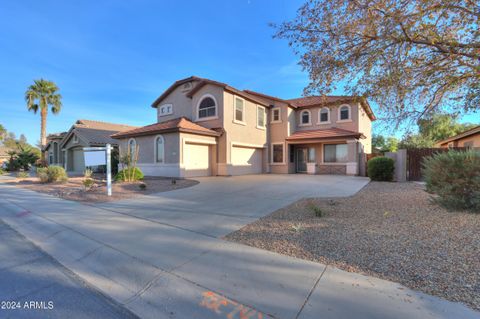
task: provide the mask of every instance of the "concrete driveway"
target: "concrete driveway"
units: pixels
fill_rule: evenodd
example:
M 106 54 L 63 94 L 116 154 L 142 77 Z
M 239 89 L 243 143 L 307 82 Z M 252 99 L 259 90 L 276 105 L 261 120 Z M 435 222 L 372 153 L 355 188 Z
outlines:
M 216 238 L 232 227 L 237 218 L 236 226 L 269 212 L 277 207 L 303 196 L 336 196 L 352 194 L 342 182 L 346 177 L 300 176 L 298 180 L 291 180 L 297 176 L 277 176 L 273 175 L 202 179 L 202 183 L 195 187 L 100 207 L 73 202 L 0 183 L 0 218 L 82 279 L 125 308 L 142 318 L 162 319 L 183 318 L 254 318 L 299 319 L 324 318 L 381 318 L 392 319 L 415 318 L 422 319 L 479 318 L 479 313 L 464 306 L 411 290 L 396 283 L 354 273 L 348 273 L 323 264 L 294 258 Z M 217 221 L 221 215 L 232 225 L 226 227 Z M 272 204 L 255 208 L 255 204 L 266 199 Z M 366 180 L 351 178 L 352 183 L 364 184 Z M 242 194 L 243 200 L 234 202 L 235 194 Z M 177 211 L 178 221 L 168 214 L 161 211 L 172 213 Z M 202 219 L 215 223 L 211 228 Z M 213 208 L 224 214 L 211 214 Z M 229 214 L 225 207 L 232 209 Z M 332 184 L 327 186 L 329 178 Z
M 197 178 L 201 183 L 195 186 L 174 191 L 145 196 L 140 198 L 95 205 L 102 208 L 171 226 L 177 227 L 213 237 L 221 237 L 297 200 L 307 197 L 343 197 L 353 195 L 368 183 L 369 179 L 360 177 L 324 175 L 281 175 L 265 174 L 228 177 L 211 177 Z

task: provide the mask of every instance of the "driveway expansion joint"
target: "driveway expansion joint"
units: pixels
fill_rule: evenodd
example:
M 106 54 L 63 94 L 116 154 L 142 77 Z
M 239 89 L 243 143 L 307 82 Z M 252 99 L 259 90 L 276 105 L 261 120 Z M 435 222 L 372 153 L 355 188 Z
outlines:
M 326 264 L 323 270 L 316 281 L 315 281 L 313 286 L 312 287 L 303 304 L 295 317 L 295 319 L 298 319 L 307 303 L 311 296 L 315 290 L 317 288 L 318 284 L 326 271 L 328 267 Z

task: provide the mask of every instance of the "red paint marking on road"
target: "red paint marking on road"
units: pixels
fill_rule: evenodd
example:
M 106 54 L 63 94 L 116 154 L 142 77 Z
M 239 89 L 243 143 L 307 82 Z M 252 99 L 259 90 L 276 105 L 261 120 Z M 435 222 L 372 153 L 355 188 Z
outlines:
M 220 315 L 225 315 L 227 319 L 263 319 L 263 314 L 255 310 L 243 305 L 237 303 L 215 293 L 211 291 L 207 291 L 202 294 L 203 298 L 199 305 L 215 312 Z
M 27 210 L 20 212 L 16 214 L 16 217 L 24 217 L 30 214 L 31 212 Z

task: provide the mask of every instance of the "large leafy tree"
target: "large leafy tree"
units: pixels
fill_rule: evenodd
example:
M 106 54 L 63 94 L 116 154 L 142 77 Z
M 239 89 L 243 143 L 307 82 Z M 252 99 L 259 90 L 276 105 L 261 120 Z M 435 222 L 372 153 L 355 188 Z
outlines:
M 344 83 L 349 94 L 365 96 L 377 103 L 384 118 L 401 121 L 407 119 L 416 120 L 440 110 L 456 113 L 480 109 L 480 33 L 479 29 L 480 7 L 478 0 L 337 0 L 311 0 L 302 6 L 293 20 L 276 26 L 277 30 L 276 37 L 286 39 L 300 57 L 300 65 L 309 73 L 310 83 L 305 89 L 304 94 L 328 94 L 334 87 L 335 83 Z
M 4 138 L 7 132 L 3 125 L 1 123 L 0 126 L 0 142 L 3 141 Z
M 46 144 L 46 130 L 48 109 L 50 106 L 52 114 L 56 114 L 60 112 L 62 105 L 62 96 L 58 93 L 59 89 L 55 83 L 42 79 L 39 80 L 34 80 L 34 84 L 30 85 L 25 93 L 25 98 L 28 110 L 36 113 L 40 110 L 41 122 L 41 126 L 40 143 L 43 149 Z
M 400 143 L 399 148 L 433 147 L 439 141 L 458 134 L 472 128 L 477 125 L 469 123 L 458 123 L 458 116 L 452 116 L 448 114 L 433 114 L 417 122 L 418 126 L 418 134 L 406 134 Z

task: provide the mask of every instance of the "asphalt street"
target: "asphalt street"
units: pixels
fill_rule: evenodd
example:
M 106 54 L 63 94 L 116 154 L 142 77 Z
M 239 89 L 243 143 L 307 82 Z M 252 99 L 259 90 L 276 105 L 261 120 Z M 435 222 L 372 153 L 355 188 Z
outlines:
M 104 318 L 138 318 L 130 312 L 110 299 L 90 287 L 71 272 L 42 251 L 21 235 L 0 220 L 0 318 L 67 318 L 71 319 Z

